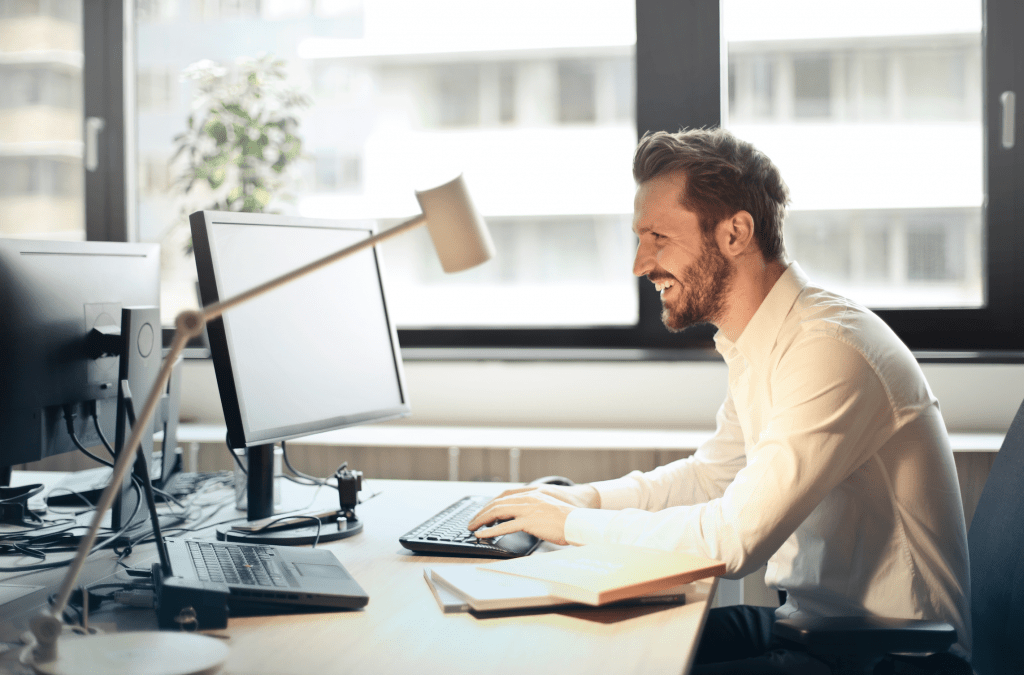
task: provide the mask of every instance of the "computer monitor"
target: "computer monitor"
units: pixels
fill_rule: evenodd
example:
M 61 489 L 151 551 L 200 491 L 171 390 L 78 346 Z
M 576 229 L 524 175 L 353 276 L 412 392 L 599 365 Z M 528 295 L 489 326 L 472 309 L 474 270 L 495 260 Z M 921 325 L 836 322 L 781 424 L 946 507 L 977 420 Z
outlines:
M 112 444 L 117 434 L 118 381 L 122 376 L 121 360 L 118 354 L 97 355 L 96 342 L 89 337 L 93 328 L 103 329 L 116 343 L 124 307 L 159 307 L 160 271 L 159 245 L 104 242 L 35 241 L 0 238 L 0 442 L 0 468 L 9 477 L 9 467 L 77 449 L 67 429 L 67 412 L 74 416 L 71 423 L 78 440 L 87 448 L 102 444 L 92 417 L 95 410 L 103 434 Z M 113 525 L 117 528 L 121 509 L 134 509 L 135 493 L 125 491 L 116 506 Z M 152 461 L 151 439 L 147 461 Z
M 250 482 L 248 514 L 250 521 L 273 515 L 273 496 L 268 489 L 254 495 L 253 481 L 272 486 L 272 444 L 361 423 L 388 420 L 410 413 L 397 334 L 387 307 L 378 250 L 370 248 L 241 305 L 208 324 L 209 342 L 231 449 L 248 448 L 250 452 Z M 201 298 L 204 306 L 247 290 L 372 235 L 373 225 L 274 215 L 205 211 L 190 215 Z M 254 463 L 258 456 L 268 460 Z

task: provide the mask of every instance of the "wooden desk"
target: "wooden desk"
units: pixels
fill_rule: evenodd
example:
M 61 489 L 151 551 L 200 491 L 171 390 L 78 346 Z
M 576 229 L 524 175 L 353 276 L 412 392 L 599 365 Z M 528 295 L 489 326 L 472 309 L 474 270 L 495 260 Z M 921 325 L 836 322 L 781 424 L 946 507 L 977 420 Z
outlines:
M 467 673 L 632 673 L 680 675 L 688 670 L 708 609 L 707 597 L 714 593 L 714 582 L 701 584 L 706 594 L 683 606 L 606 609 L 597 608 L 479 618 L 469 614 L 442 614 L 424 580 L 423 567 L 474 563 L 473 559 L 414 555 L 401 547 L 397 538 L 465 494 L 495 494 L 505 486 L 493 483 L 373 480 L 366 487 L 382 493 L 360 506 L 358 512 L 365 525 L 362 534 L 327 545 L 370 595 L 369 605 L 360 611 L 231 619 L 224 632 L 230 638 L 231 656 L 223 672 L 231 674 L 254 673 L 362 673 L 408 675 L 415 672 L 452 674 Z M 31 583 L 30 577 L 23 577 L 18 583 Z M 141 562 L 142 556 L 134 555 L 132 562 Z

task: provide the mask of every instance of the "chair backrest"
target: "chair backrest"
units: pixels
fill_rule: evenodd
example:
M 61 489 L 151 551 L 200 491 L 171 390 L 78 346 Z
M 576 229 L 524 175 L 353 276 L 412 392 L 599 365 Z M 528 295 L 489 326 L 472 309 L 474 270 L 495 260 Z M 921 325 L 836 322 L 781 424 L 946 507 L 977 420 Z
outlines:
M 973 653 L 972 665 L 977 675 L 991 675 L 1020 672 L 1024 661 L 1024 404 L 1022 404 L 1009 429 L 986 482 L 968 533 L 968 540 L 971 571 Z

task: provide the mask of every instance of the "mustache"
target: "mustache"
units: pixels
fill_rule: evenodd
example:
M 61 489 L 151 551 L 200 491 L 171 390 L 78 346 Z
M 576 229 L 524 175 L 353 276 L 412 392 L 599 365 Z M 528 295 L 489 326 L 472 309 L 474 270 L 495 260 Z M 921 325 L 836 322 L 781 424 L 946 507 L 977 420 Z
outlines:
M 660 273 L 656 272 L 645 275 L 648 280 L 652 283 L 656 283 L 660 281 L 678 281 L 673 275 L 663 272 Z

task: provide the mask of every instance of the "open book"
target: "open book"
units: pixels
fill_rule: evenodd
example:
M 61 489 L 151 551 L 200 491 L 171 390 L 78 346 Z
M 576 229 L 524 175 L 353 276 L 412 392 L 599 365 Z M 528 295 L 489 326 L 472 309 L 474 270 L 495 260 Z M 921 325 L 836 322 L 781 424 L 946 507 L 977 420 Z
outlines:
M 543 582 L 551 595 L 573 601 L 593 605 L 598 605 L 652 593 L 700 579 L 725 574 L 725 566 L 722 562 L 688 554 L 621 544 L 591 544 L 525 557 L 500 561 L 478 566 L 480 570 L 517 576 Z

